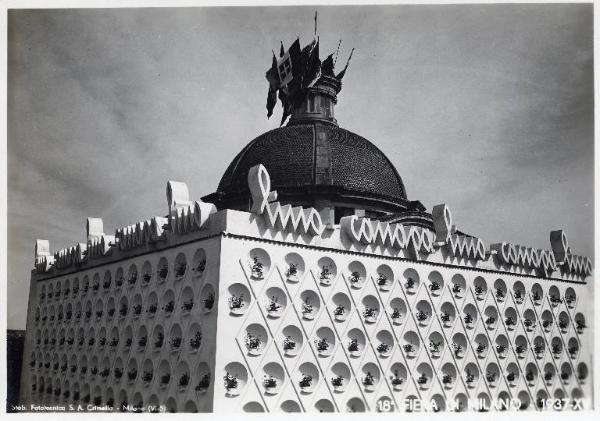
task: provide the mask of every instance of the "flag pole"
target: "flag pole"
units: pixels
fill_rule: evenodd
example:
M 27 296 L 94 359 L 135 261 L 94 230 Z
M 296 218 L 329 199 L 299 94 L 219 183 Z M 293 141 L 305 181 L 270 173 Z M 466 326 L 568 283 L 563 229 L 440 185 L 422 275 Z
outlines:
M 348 66 L 352 57 L 354 50 L 354 48 L 352 48 L 352 49 L 346 64 L 345 67 L 346 70 Z
M 317 10 L 315 10 L 314 25 L 314 36 L 316 39 L 317 29 Z
M 340 38 L 336 52 L 335 58 L 334 61 L 334 67 L 337 61 L 338 55 L 342 40 Z

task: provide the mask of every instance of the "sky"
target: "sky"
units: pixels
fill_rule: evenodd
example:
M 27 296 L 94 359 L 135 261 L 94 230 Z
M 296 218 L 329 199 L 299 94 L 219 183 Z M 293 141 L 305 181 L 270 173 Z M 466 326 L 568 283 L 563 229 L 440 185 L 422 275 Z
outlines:
M 264 75 L 281 40 L 287 47 L 299 35 L 302 45 L 312 40 L 315 7 L 11 10 L 8 14 L 8 128 L 7 149 L 8 201 L 8 328 L 24 328 L 35 239 L 49 239 L 52 252 L 85 241 L 86 217 L 103 217 L 105 233 L 114 234 L 115 228 L 167 213 L 166 184 L 168 180 L 185 181 L 194 200 L 214 191 L 229 162 L 251 139 L 279 125 L 281 107 L 268 121 L 265 106 L 267 83 Z M 593 257 L 594 192 L 593 11 L 591 4 L 318 6 L 321 58 L 334 51 L 342 38 L 338 67 L 345 61 L 352 47 L 356 48 L 335 110 L 339 125 L 370 140 L 389 157 L 403 178 L 409 200 L 419 200 L 430 210 L 435 204 L 447 203 L 460 230 L 480 237 L 488 244 L 505 241 L 549 250 L 549 231 L 564 228 L 574 253 Z

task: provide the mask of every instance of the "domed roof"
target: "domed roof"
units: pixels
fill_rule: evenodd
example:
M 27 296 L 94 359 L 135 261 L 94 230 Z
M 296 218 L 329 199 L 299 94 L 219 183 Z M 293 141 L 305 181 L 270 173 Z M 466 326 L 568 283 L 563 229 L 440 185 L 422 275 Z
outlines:
M 374 145 L 363 137 L 332 124 L 313 123 L 309 124 L 298 123 L 269 131 L 259 136 L 249 143 L 235 158 L 226 170 L 212 199 L 218 196 L 221 201 L 229 202 L 234 197 L 242 195 L 250 197 L 247 182 L 248 169 L 258 164 L 263 164 L 270 174 L 272 190 L 277 190 L 280 197 L 291 191 L 298 193 L 320 192 L 335 193 L 347 196 L 383 199 L 388 202 L 404 207 L 406 200 L 406 192 L 401 178 L 389 159 Z

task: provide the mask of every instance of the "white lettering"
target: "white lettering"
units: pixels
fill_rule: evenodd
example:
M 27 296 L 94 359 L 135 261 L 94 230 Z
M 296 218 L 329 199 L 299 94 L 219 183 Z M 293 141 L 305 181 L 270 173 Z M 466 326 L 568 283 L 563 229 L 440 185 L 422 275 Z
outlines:
M 486 260 L 486 250 L 484 242 L 480 238 L 455 234 L 456 230 L 452 223 L 452 216 L 448 207 L 444 204 L 433 206 L 432 215 L 436 237 L 436 244 L 440 246 L 446 246 L 445 248 L 451 255 L 468 259 Z
M 352 215 L 341 218 L 340 223 L 341 231 L 345 233 L 352 242 L 366 245 L 373 244 L 384 247 L 399 249 L 406 249 L 414 259 L 418 259 L 420 253 L 429 254 L 433 251 L 433 244 L 430 232 L 415 226 L 405 227 L 401 224 L 391 224 L 379 221 L 372 221 L 367 218 Z
M 271 228 L 295 232 L 308 235 L 313 237 L 322 234 L 324 227 L 320 214 L 313 208 L 293 207 L 290 205 L 282 205 L 278 202 L 273 202 L 277 197 L 277 193 L 269 191 L 271 184 L 269 175 L 265 167 L 261 164 L 250 168 L 248 175 L 248 184 L 252 198 L 252 203 L 251 212 L 258 214 L 262 214 L 266 216 L 266 221 Z

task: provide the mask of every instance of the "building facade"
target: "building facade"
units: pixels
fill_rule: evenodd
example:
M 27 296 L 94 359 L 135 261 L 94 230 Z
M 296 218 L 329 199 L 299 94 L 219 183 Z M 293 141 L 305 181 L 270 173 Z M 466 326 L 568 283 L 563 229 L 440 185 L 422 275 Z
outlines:
M 419 201 L 408 200 L 401 177 L 386 156 L 368 140 L 339 127 L 333 113 L 344 72 L 335 75 L 324 60 L 314 81 L 287 105 L 291 107 L 289 124 L 255 138 L 232 161 L 215 193 L 193 202 L 184 183 L 167 183 L 167 214 L 120 228 L 112 235 L 104 233 L 102 219 L 88 218 L 86 241 L 51 254 L 48 241 L 38 240 L 32 272 L 22 375 L 21 404 L 81 406 L 83 410 L 217 412 L 282 412 L 529 410 L 590 408 L 592 403 L 593 302 L 592 267 L 590 259 L 572 254 L 564 231 L 552 231 L 547 251 L 505 243 L 486 245 L 483 240 L 457 230 L 447 205 L 437 205 L 429 213 Z M 318 41 L 307 50 L 310 58 Z M 283 54 L 273 67 L 287 59 Z

